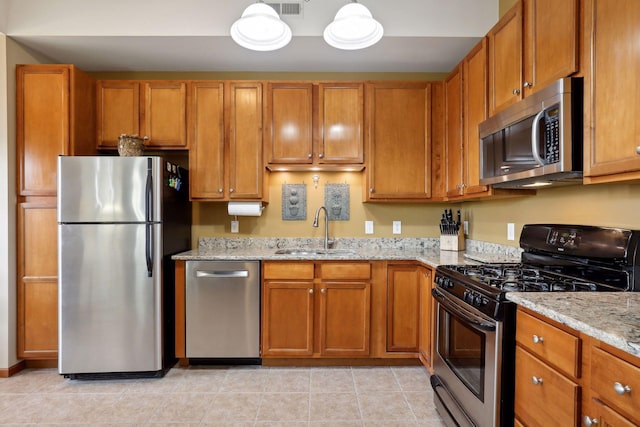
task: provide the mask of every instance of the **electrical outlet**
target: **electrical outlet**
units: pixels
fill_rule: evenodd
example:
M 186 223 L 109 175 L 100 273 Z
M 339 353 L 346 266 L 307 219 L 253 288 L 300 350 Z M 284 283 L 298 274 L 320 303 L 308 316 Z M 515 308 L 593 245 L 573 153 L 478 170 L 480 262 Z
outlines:
M 463 221 L 464 234 L 467 235 L 469 234 L 469 221 L 465 220 L 466 221 Z
M 231 223 L 231 233 L 238 233 L 239 231 L 239 221 L 235 220 L 232 220 Z
M 401 234 L 401 230 L 402 226 L 401 221 L 393 221 L 392 226 L 392 230 L 393 234 Z
M 507 240 L 513 241 L 514 239 L 515 241 L 515 228 L 514 223 L 508 223 L 507 226 Z
M 373 234 L 374 232 L 374 225 L 373 221 L 365 221 L 365 234 Z

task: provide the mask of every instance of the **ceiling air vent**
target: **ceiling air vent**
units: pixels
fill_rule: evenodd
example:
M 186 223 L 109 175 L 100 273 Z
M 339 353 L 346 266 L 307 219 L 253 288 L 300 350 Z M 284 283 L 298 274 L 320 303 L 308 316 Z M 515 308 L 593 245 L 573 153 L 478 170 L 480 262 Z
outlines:
M 268 2 L 266 4 L 274 8 L 278 14 L 282 17 L 301 17 L 303 12 L 302 8 L 302 4 L 299 2 L 275 3 Z

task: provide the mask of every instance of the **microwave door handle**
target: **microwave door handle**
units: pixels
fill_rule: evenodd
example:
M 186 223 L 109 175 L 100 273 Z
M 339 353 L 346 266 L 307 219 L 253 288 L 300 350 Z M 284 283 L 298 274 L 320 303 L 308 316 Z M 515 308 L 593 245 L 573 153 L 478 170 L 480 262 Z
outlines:
M 532 154 L 535 160 L 540 166 L 544 166 L 544 160 L 540 156 L 538 148 L 538 136 L 539 134 L 537 125 L 545 111 L 542 110 L 534 117 L 532 125 L 531 138 L 531 142 Z

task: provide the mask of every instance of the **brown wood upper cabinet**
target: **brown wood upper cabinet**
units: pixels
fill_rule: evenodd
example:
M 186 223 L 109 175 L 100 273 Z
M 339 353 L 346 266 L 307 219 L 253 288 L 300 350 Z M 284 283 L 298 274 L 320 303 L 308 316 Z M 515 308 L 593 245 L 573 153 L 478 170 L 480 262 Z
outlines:
M 585 183 L 635 181 L 640 180 L 640 129 L 638 122 L 640 108 L 637 78 L 640 73 L 640 39 L 638 35 L 638 22 L 640 22 L 640 2 L 632 0 L 586 0 L 585 5 L 585 32 L 583 45 L 585 49 L 585 63 L 590 64 L 590 69 L 585 74 L 585 110 L 584 133 L 585 146 L 584 169 Z
M 16 231 L 17 281 L 17 356 L 22 359 L 40 360 L 58 358 L 58 304 L 56 194 L 57 190 L 57 156 L 62 155 L 86 155 L 95 153 L 93 138 L 95 131 L 95 81 L 85 73 L 72 65 L 17 65 L 16 69 L 17 167 L 17 227 Z
M 367 150 L 367 161 L 366 182 L 364 186 L 364 201 L 371 201 L 428 200 L 431 194 L 430 145 L 431 101 L 430 82 L 372 82 L 365 85 L 367 127 L 365 135 Z
M 363 120 L 363 83 L 333 82 L 314 83 L 310 82 L 269 82 L 266 89 L 265 122 L 265 143 L 266 163 L 270 168 L 305 169 L 310 166 L 328 170 L 337 165 L 344 167 L 351 165 L 362 166 L 364 158 L 363 149 Z
M 165 149 L 187 149 L 187 134 L 186 130 L 187 82 L 179 81 L 136 81 L 100 80 L 97 85 L 97 148 L 102 149 L 116 149 L 119 135 L 124 134 L 136 134 L 150 138 L 145 144 L 147 148 L 160 150 Z
M 264 191 L 264 171 L 262 149 L 262 83 L 247 81 L 240 82 L 228 81 L 195 81 L 189 83 L 189 105 L 188 109 L 189 125 L 188 131 L 190 168 L 190 195 L 192 200 L 226 201 L 231 200 L 262 200 L 264 195 L 269 193 Z
M 557 79 L 571 75 L 579 70 L 579 52 L 578 47 L 579 27 L 579 0 L 519 0 L 498 22 L 487 34 L 489 45 L 489 115 L 492 115 Z

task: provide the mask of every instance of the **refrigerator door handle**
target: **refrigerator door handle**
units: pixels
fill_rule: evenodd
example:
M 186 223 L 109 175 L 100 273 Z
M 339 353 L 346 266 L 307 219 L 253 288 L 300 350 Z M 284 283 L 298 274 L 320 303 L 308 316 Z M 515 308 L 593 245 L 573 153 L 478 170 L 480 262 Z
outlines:
M 145 219 L 148 223 L 153 220 L 152 216 L 153 202 L 153 182 L 152 159 L 148 157 L 147 170 L 147 174 L 145 192 Z
M 154 246 L 153 225 L 148 223 L 145 225 L 146 233 L 145 245 L 146 251 L 146 259 L 147 271 L 148 277 L 152 277 L 153 269 L 153 252 Z
M 153 269 L 153 250 L 154 244 L 152 224 L 149 223 L 152 221 L 153 197 L 153 179 L 152 168 L 153 164 L 151 158 L 147 158 L 147 173 L 145 193 L 145 206 L 146 234 L 145 239 L 146 259 L 147 271 L 148 277 L 152 277 Z

